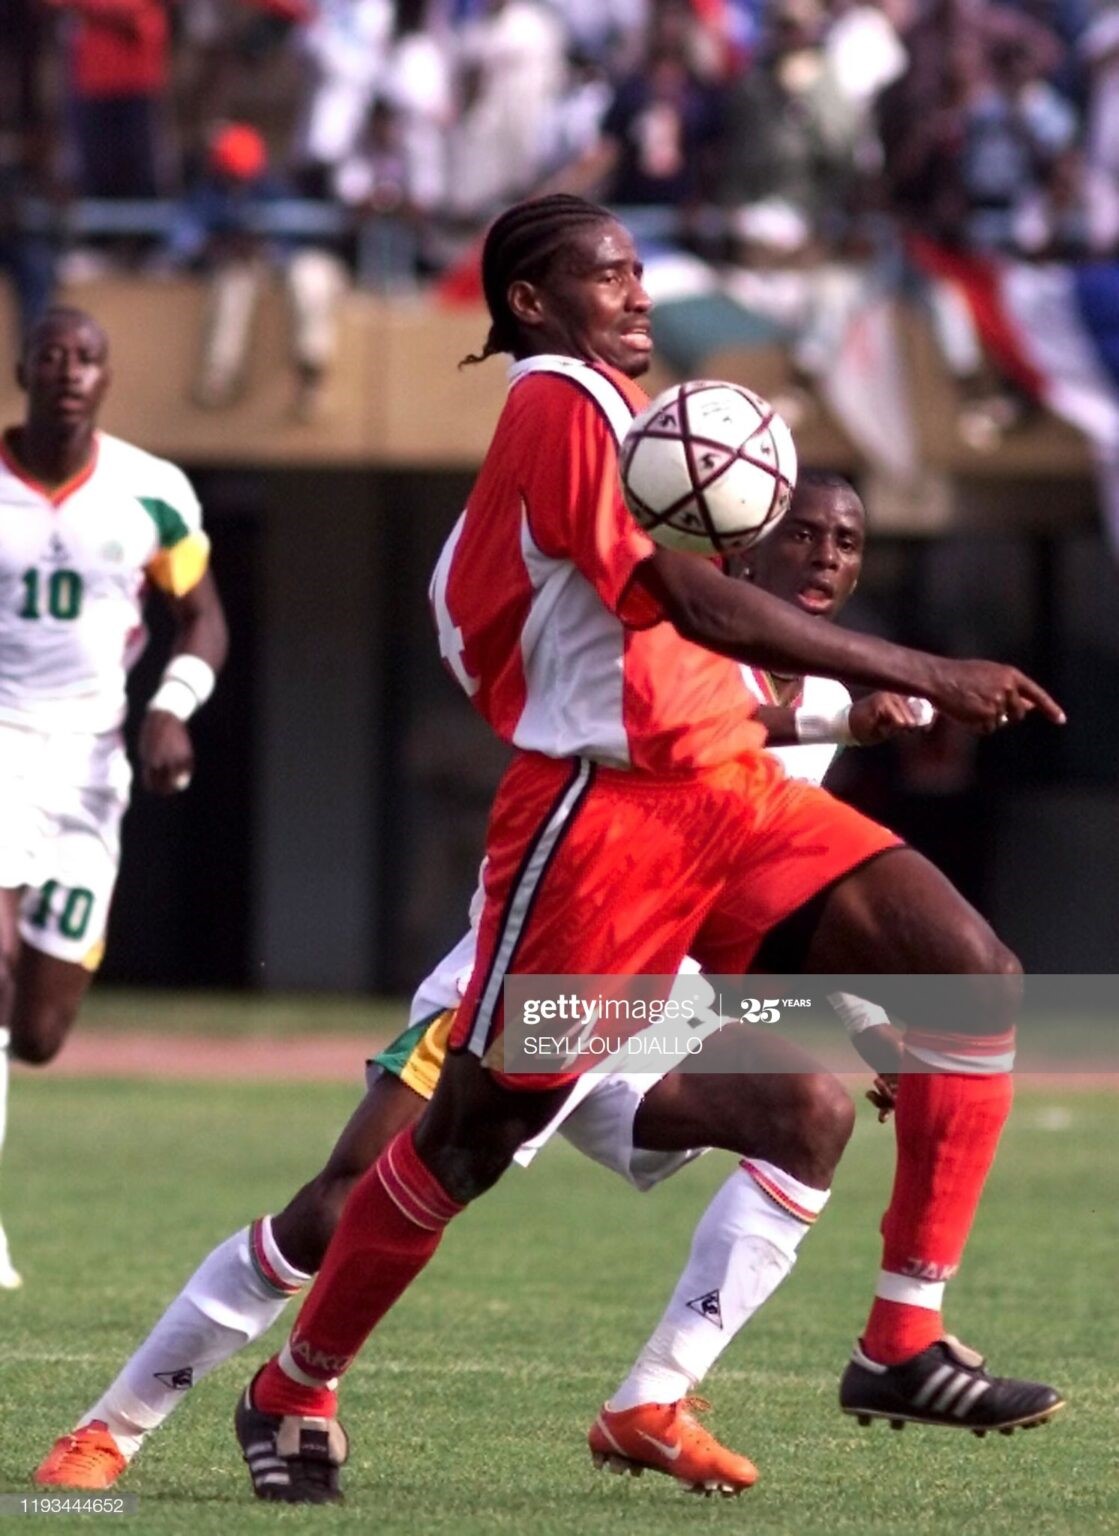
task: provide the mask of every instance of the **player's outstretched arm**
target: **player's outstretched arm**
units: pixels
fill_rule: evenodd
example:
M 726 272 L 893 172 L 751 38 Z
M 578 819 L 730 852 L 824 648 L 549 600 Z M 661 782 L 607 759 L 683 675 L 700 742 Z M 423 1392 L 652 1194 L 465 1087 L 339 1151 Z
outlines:
M 773 670 L 815 674 L 922 698 L 977 732 L 986 732 L 1024 717 L 1035 709 L 1053 723 L 1064 724 L 1065 714 L 1042 687 L 1013 667 L 991 662 L 951 660 L 823 623 L 755 586 L 731 579 L 704 560 L 661 547 L 638 567 L 637 576 L 684 638 L 739 661 Z
M 212 575 L 208 570 L 190 590 L 180 596 L 163 592 L 177 627 L 172 657 L 159 688 L 151 700 L 140 732 L 139 753 L 144 787 L 164 796 L 188 788 L 194 767 L 194 753 L 186 721 L 209 696 L 228 650 L 228 633 L 223 607 Z

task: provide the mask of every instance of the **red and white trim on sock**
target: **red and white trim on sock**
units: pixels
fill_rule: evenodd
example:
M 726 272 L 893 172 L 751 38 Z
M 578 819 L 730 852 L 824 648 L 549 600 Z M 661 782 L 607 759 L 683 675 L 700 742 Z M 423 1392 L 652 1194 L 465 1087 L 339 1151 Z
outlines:
M 981 1036 L 908 1030 L 905 1036 L 905 1052 L 923 1068 L 946 1073 L 985 1076 L 1012 1072 L 1015 1060 L 1016 1032 L 1013 1028 L 999 1035 Z
M 417 1226 L 432 1232 L 440 1232 L 463 1207 L 447 1196 L 438 1183 L 419 1161 L 410 1145 L 406 1154 L 398 1138 L 386 1147 L 374 1168 L 386 1193 L 404 1217 Z
M 296 1361 L 292 1353 L 290 1337 L 282 1347 L 276 1361 L 281 1371 L 292 1380 L 304 1386 L 315 1388 L 324 1388 L 330 1391 L 336 1390 L 339 1378 L 335 1375 L 324 1379 L 318 1375 L 313 1375 L 303 1369 Z
M 923 1308 L 939 1314 L 942 1309 L 946 1280 L 932 1281 L 915 1278 L 880 1270 L 875 1288 L 875 1296 L 887 1301 L 908 1306 Z
M 831 1191 L 815 1189 L 802 1183 L 784 1170 L 764 1160 L 743 1158 L 739 1165 L 753 1180 L 762 1192 L 783 1210 L 807 1226 L 813 1225 L 827 1203 Z
M 252 1222 L 249 1231 L 249 1254 L 254 1268 L 260 1280 L 280 1297 L 295 1296 L 313 1277 L 297 1269 L 286 1260 L 278 1247 L 272 1232 L 272 1219 L 269 1214 Z

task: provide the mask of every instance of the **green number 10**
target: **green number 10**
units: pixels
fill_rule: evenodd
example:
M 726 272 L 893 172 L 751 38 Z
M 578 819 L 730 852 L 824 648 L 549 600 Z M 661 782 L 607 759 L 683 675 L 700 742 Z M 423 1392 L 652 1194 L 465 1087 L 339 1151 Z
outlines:
M 64 899 L 60 912 L 54 910 L 55 897 L 62 889 L 54 879 L 50 879 L 42 886 L 39 902 L 29 918 L 31 926 L 43 930 L 53 922 L 64 937 L 77 940 L 83 939 L 91 917 L 94 899 L 92 891 L 78 887 L 63 891 Z
M 46 585 L 47 599 L 47 610 L 53 618 L 64 621 L 76 619 L 80 611 L 83 589 L 82 578 L 78 573 L 67 569 L 57 569 L 51 573 Z M 41 599 L 41 576 L 37 569 L 31 568 L 23 573 L 24 602 L 17 616 L 27 619 L 36 620 L 42 616 Z

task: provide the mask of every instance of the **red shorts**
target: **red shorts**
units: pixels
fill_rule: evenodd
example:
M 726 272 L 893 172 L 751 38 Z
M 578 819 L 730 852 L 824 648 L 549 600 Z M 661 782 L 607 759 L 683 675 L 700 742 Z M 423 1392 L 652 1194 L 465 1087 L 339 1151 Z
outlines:
M 558 760 L 534 754 L 518 755 L 501 782 L 491 814 L 486 843 L 485 898 L 473 974 L 449 1040 L 450 1050 L 468 1049 L 482 1058 L 503 1028 L 503 983 L 507 974 L 674 975 L 687 953 L 712 974 L 746 973 L 765 934 L 828 884 L 900 839 L 821 789 L 787 778 L 775 759 L 760 751 L 745 759 L 686 776 L 659 778 L 601 767 L 584 759 Z M 578 1074 L 493 1074 L 508 1087 L 537 1091 L 571 1082 Z

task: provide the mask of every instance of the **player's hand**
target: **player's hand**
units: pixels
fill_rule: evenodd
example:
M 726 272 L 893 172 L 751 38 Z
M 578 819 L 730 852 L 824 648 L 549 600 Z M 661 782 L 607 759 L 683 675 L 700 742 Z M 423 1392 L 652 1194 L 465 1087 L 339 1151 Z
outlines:
M 847 725 L 859 746 L 879 744 L 904 732 L 929 728 L 935 718 L 935 712 L 926 700 L 885 692 L 876 692 L 858 700 L 851 706 Z
M 898 1073 L 885 1073 L 876 1076 L 873 1087 L 866 1094 L 866 1098 L 878 1111 L 878 1120 L 880 1124 L 887 1121 L 895 1108 L 899 1079 Z
M 925 688 L 930 701 L 945 713 L 978 734 L 986 734 L 1009 724 L 1018 722 L 1035 711 L 1054 724 L 1064 725 L 1066 717 L 1059 705 L 1040 685 L 1014 667 L 986 661 L 953 661 L 941 658 L 934 670 L 932 686 Z
M 139 737 L 139 754 L 143 786 L 155 794 L 168 796 L 185 789 L 189 786 L 194 767 L 194 752 L 187 726 L 174 715 L 160 710 L 149 710 L 144 718 Z

